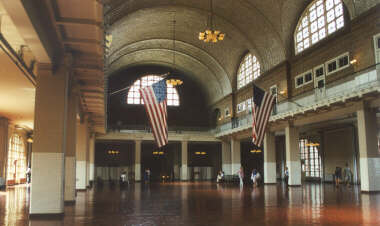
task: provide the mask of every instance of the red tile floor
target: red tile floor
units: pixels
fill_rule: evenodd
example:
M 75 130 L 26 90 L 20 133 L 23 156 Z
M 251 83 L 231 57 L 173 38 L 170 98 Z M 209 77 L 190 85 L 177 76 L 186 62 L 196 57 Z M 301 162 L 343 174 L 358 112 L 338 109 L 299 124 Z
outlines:
M 77 199 L 75 205 L 65 207 L 65 214 L 62 219 L 46 220 L 28 220 L 28 207 L 29 195 L 27 186 L 10 187 L 5 191 L 0 191 L 0 225 L 35 225 L 39 226 L 62 225 L 109 225 L 114 226 L 121 225 L 125 226 L 182 225 L 229 225 L 233 226 L 254 225 L 369 225 L 380 225 L 380 194 L 361 194 L 358 186 L 351 188 L 342 187 L 337 189 L 331 184 L 308 184 L 298 187 L 287 189 L 280 184 L 263 186 L 254 189 L 248 186 L 241 189 L 237 186 L 218 185 L 210 182 L 178 182 L 174 183 L 143 185 L 138 183 L 120 190 L 118 185 L 112 188 L 105 184 L 103 188 L 92 189 L 86 192 L 78 192 Z

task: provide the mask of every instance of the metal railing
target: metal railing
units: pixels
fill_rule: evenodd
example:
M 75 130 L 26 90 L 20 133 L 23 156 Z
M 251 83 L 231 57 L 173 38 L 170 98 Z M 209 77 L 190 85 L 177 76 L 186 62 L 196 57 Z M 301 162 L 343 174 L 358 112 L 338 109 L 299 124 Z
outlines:
M 322 89 L 316 88 L 311 91 L 287 100 L 281 102 L 276 105 L 275 111 L 270 118 L 270 121 L 274 121 L 288 116 L 294 114 L 298 114 L 310 109 L 315 109 L 322 106 L 341 101 L 365 94 L 366 93 L 375 91 L 380 92 L 380 64 L 376 64 L 347 76 L 350 80 L 343 82 L 339 81 L 326 85 L 326 87 Z M 229 122 L 219 126 L 211 131 L 216 134 L 223 133 L 230 131 L 232 133 L 234 129 L 239 128 L 244 129 L 245 127 L 249 128 L 252 124 L 252 113 L 248 112 L 247 114 L 233 119 Z

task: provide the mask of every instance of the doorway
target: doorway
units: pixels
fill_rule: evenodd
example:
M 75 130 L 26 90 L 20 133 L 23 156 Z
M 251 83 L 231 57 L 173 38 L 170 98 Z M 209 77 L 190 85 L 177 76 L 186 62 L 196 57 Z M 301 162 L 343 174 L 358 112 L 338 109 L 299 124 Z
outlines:
M 176 176 L 174 171 L 175 165 L 179 167 L 179 163 L 180 143 L 170 143 L 162 148 L 157 148 L 155 143 L 150 142 L 148 143 L 143 143 L 142 146 L 141 169 L 141 177 L 144 181 L 145 174 L 145 170 L 148 169 L 150 170 L 150 180 L 155 182 L 166 181 L 171 181 L 175 180 L 177 176 Z
M 9 142 L 9 146 L 7 166 L 7 185 L 13 185 L 17 184 L 26 183 L 26 155 L 27 155 L 22 137 L 18 134 L 14 134 L 11 138 Z
M 251 141 L 243 141 L 245 142 L 241 142 L 241 163 L 244 169 L 245 178 L 245 182 L 247 183 L 251 183 L 250 177 L 253 169 L 256 169 L 261 175 L 263 179 L 264 174 L 263 167 L 263 149 L 261 148 L 256 147 Z

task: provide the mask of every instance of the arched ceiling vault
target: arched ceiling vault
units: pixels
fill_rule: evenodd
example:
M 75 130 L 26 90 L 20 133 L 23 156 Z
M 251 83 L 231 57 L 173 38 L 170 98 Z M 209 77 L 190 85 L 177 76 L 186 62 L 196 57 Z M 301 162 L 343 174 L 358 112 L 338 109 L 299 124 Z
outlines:
M 226 92 L 229 87 L 225 87 L 229 84 L 222 84 L 219 78 L 217 78 L 217 75 L 212 72 L 210 67 L 186 53 L 182 53 L 177 51 L 176 56 L 176 68 L 181 71 L 190 72 L 187 74 L 193 75 L 195 80 L 203 87 L 207 95 L 206 99 L 210 103 L 217 101 L 218 97 L 227 95 L 229 93 Z M 166 66 L 173 67 L 172 60 L 173 53 L 171 49 L 142 49 L 134 51 L 125 54 L 112 64 L 111 70 L 116 69 L 126 68 L 140 64 L 143 62 L 161 62 L 162 66 Z M 202 75 L 208 75 L 206 76 L 200 76 Z
M 222 94 L 223 96 L 227 95 L 232 91 L 228 75 L 225 70 L 217 60 L 201 49 L 187 43 L 176 41 L 176 64 L 183 65 L 185 61 L 191 61 L 195 65 L 189 69 L 199 73 L 195 73 L 194 77 L 208 93 L 212 90 L 207 90 L 210 84 L 199 82 L 207 78 L 217 82 L 217 90 L 209 95 L 211 96 L 215 96 L 215 94 Z M 173 49 L 167 47 L 173 45 L 172 40 L 164 39 L 149 39 L 126 45 L 113 54 L 109 56 L 108 61 L 110 74 L 122 67 L 136 60 L 130 56 L 140 56 L 142 54 L 147 54 L 147 51 L 151 51 L 149 57 L 152 59 L 163 57 L 163 55 L 158 55 L 159 51 L 168 52 L 165 56 L 164 62 L 168 62 L 173 68 Z M 199 68 L 207 69 L 206 73 L 204 72 L 200 73 Z M 214 101 L 216 97 L 211 97 Z
M 113 38 L 109 56 L 109 74 L 135 61 L 137 54 L 140 59 L 142 54 L 151 54 L 150 50 L 154 49 L 154 55 L 149 56 L 150 60 L 169 62 L 173 58 L 168 54 L 161 54 L 160 51 L 167 52 L 172 49 L 173 23 L 174 11 L 176 15 L 176 51 L 178 55 L 183 54 L 182 60 L 195 62 L 189 63 L 177 61 L 183 65 L 193 65 L 193 68 L 186 68 L 187 72 L 191 70 L 198 81 L 204 80 L 203 86 L 207 89 L 210 84 L 216 84 L 215 88 L 206 92 L 210 93 L 209 97 L 211 102 L 217 101 L 232 92 L 234 78 L 242 56 L 248 50 L 259 58 L 264 68 L 270 68 L 285 59 L 284 49 L 279 38 L 274 38 L 279 36 L 264 19 L 263 23 L 268 25 L 263 32 L 268 34 L 256 39 L 252 38 L 253 34 L 252 30 L 258 30 L 247 25 L 237 27 L 235 23 L 242 25 L 248 21 L 241 19 L 233 21 L 221 14 L 214 15 L 215 26 L 227 34 L 224 41 L 216 44 L 204 43 L 198 40 L 198 32 L 205 29 L 208 15 L 208 7 L 203 8 L 187 4 L 177 5 L 164 5 L 165 1 L 156 1 L 148 7 L 144 7 L 143 1 L 139 1 L 134 9 L 129 8 L 129 12 L 113 22 L 109 30 Z M 279 52 L 276 57 L 282 55 L 282 59 L 276 59 L 270 56 L 268 48 Z M 197 67 L 204 68 L 203 73 L 197 73 Z M 154 59 L 161 56 L 165 55 L 167 59 Z M 270 45 L 263 46 L 262 42 L 270 42 Z M 135 50 L 147 50 L 136 53 Z M 246 8 L 241 8 L 250 15 Z M 254 17 L 247 20 L 256 20 Z M 226 6 L 225 10 L 231 6 Z M 215 6 L 215 11 L 219 10 Z
M 167 64 L 171 64 L 172 35 L 174 11 L 176 15 L 176 51 L 178 55 L 178 67 L 190 72 L 198 81 L 202 81 L 211 102 L 219 100 L 236 88 L 235 77 L 243 54 L 249 51 L 258 57 L 263 71 L 267 71 L 288 58 L 294 54 L 293 45 L 293 36 L 295 27 L 303 11 L 312 0 L 214 0 L 214 24 L 216 28 L 227 34 L 224 41 L 216 44 L 202 42 L 198 40 L 198 33 L 206 28 L 207 19 L 209 14 L 209 1 L 188 0 L 105 0 L 105 18 L 107 25 L 107 32 L 112 34 L 113 40 L 109 54 L 110 74 L 128 65 L 139 64 L 143 61 Z M 361 12 L 363 7 L 351 0 L 343 0 L 352 18 Z M 372 5 L 378 0 L 368 0 L 366 5 Z M 213 84 L 209 91 L 209 84 Z

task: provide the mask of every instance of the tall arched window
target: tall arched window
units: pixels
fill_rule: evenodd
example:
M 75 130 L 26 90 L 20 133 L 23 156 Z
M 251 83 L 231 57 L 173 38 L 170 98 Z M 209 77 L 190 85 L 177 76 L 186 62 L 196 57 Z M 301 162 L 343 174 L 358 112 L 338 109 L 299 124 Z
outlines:
M 162 77 L 155 75 L 147 75 L 135 81 L 133 85 L 131 86 L 127 95 L 127 103 L 130 104 L 142 104 L 144 103 L 142 97 L 140 96 L 139 89 L 149 86 L 163 79 Z M 179 106 L 179 97 L 177 91 L 171 84 L 167 84 L 167 105 L 170 106 Z
M 299 21 L 294 35 L 295 43 L 295 50 L 296 54 L 297 54 L 308 48 L 344 26 L 344 21 L 343 4 L 341 0 L 315 0 L 309 5 L 303 13 Z
M 250 53 L 248 53 L 243 59 L 240 65 L 238 72 L 237 79 L 237 83 L 238 89 L 246 85 L 252 81 L 260 76 L 260 64 L 256 56 L 254 56 Z
M 8 162 L 7 171 L 7 183 L 10 184 L 15 184 L 22 183 L 26 182 L 26 154 L 24 146 L 24 143 L 22 139 L 18 134 L 14 134 L 11 138 L 9 142 Z

